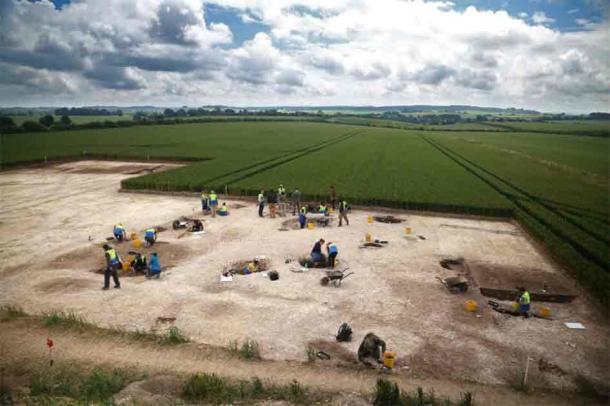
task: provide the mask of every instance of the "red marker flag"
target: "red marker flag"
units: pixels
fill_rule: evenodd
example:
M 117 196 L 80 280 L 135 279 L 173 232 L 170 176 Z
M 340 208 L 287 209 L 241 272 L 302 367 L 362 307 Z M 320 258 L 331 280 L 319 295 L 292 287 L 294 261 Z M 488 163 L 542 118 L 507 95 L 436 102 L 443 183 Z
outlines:
M 54 343 L 52 339 L 48 338 L 47 337 L 46 344 L 49 348 L 50 350 L 54 345 Z

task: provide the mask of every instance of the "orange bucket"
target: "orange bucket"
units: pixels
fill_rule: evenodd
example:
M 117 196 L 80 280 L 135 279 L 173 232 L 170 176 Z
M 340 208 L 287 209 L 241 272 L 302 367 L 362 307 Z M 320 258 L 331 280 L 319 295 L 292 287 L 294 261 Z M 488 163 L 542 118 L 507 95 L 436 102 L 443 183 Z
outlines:
M 387 351 L 383 353 L 383 365 L 389 369 L 392 369 L 394 366 L 396 357 L 396 353 Z
M 469 300 L 465 302 L 464 307 L 466 311 L 471 312 L 475 312 L 477 309 L 477 302 L 474 300 Z

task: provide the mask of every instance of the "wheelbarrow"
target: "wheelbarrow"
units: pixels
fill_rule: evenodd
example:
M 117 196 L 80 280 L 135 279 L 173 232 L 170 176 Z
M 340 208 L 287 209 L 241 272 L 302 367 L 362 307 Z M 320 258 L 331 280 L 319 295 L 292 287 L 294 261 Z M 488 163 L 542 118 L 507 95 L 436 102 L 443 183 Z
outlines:
M 349 268 L 342 270 L 338 270 L 326 271 L 326 276 L 322 277 L 320 281 L 322 286 L 328 286 L 329 284 L 335 287 L 339 287 L 344 279 L 353 274 L 355 272 L 345 273 Z
M 466 292 L 468 289 L 468 281 L 460 276 L 456 276 L 452 277 L 448 277 L 444 279 L 437 277 L 437 278 L 450 292 L 455 294 L 460 293 Z

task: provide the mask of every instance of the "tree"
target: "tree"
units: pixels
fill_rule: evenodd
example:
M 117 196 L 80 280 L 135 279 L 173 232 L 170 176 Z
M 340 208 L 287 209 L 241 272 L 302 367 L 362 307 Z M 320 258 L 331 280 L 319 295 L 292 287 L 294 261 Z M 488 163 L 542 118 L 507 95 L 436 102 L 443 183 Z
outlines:
M 22 126 L 23 130 L 30 132 L 44 131 L 48 129 L 47 128 L 39 123 L 34 121 L 29 120 L 24 122 L 23 122 L 21 126 Z
M 69 126 L 73 123 L 72 122 L 69 116 L 65 115 L 62 115 L 61 120 L 60 118 L 60 123 L 65 126 Z
M 44 126 L 46 127 L 50 127 L 54 122 L 55 121 L 54 116 L 47 114 L 39 119 L 39 123 Z
M 12 117 L 6 116 L 0 116 L 0 131 L 2 131 L 12 129 L 16 127 L 15 123 Z

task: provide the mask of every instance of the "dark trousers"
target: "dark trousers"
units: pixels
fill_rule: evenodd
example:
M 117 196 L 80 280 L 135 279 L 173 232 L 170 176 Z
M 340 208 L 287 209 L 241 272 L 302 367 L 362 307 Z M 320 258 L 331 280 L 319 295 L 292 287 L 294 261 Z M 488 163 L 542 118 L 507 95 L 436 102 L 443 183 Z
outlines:
M 339 213 L 339 226 L 342 226 L 343 219 L 344 221 L 345 219 L 346 225 L 349 225 L 349 221 L 347 217 L 347 212 L 345 211 Z
M 265 202 L 260 202 L 258 208 L 258 213 L 259 217 L 263 217 L 264 203 Z
M 335 267 L 337 254 L 336 252 L 332 252 L 334 253 L 330 253 L 328 257 L 329 262 L 329 266 L 332 268 L 334 268 Z
M 120 286 L 120 284 L 118 274 L 118 265 L 110 265 L 105 269 L 104 276 L 104 288 L 109 288 L 110 278 L 112 276 L 115 286 L 116 287 Z
M 336 205 L 337 201 L 336 198 L 331 198 L 331 206 L 334 211 L 336 209 Z
M 154 245 L 155 241 L 155 238 L 151 237 L 145 237 L 145 241 L 149 244 L 147 245 L 150 246 Z

